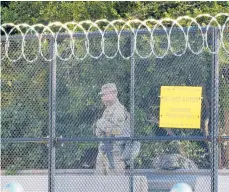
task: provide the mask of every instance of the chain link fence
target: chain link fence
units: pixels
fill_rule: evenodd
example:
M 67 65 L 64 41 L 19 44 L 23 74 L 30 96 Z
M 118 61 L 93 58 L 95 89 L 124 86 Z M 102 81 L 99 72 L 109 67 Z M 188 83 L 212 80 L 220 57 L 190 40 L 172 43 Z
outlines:
M 173 32 L 168 42 L 166 29 L 162 28 L 154 31 L 153 55 L 151 51 L 152 46 L 148 43 L 153 36 L 146 30 L 138 30 L 138 39 L 132 30 L 126 30 L 117 36 L 117 31 L 113 31 L 101 33 L 91 32 L 86 35 L 79 32 L 71 36 L 62 33 L 54 34 L 44 34 L 40 40 L 38 35 L 31 35 L 21 36 L 10 34 L 7 38 L 1 37 L 1 51 L 2 55 L 1 76 L 1 159 L 2 188 L 9 181 L 16 180 L 23 184 L 25 191 L 73 192 L 78 191 L 137 191 L 162 192 L 169 191 L 174 184 L 182 182 L 189 184 L 195 192 L 204 191 L 215 191 L 224 192 L 228 188 L 229 166 L 229 61 L 228 52 L 221 48 L 220 33 L 217 28 L 202 28 L 203 33 L 208 33 L 205 43 L 209 46 L 201 48 L 203 36 L 197 28 L 189 28 L 189 45 L 192 49 L 185 49 L 187 40 L 182 31 L 174 27 Z M 173 86 L 202 87 L 202 98 L 200 124 L 200 129 L 175 128 L 171 127 L 163 128 L 159 127 L 161 92 L 161 86 Z M 109 83 L 115 83 L 118 90 L 118 98 L 130 116 L 130 136 L 109 138 L 96 137 L 96 123 L 103 115 L 105 108 L 99 94 L 103 85 Z M 136 141 L 140 142 L 140 150 L 125 163 L 125 167 L 112 174 L 96 171 L 96 164 L 101 142 L 110 140 L 114 143 L 130 141 L 132 145 Z M 224 27 L 224 48 L 228 47 L 229 36 Z M 106 43 L 101 52 L 101 41 Z M 74 50 L 69 45 L 74 41 Z M 73 52 L 76 57 L 70 57 Z M 20 57 L 22 53 L 27 57 Z M 115 166 L 120 163 L 115 161 Z M 7 52 L 3 51 L 7 46 Z M 106 52 L 106 56 L 100 54 Z

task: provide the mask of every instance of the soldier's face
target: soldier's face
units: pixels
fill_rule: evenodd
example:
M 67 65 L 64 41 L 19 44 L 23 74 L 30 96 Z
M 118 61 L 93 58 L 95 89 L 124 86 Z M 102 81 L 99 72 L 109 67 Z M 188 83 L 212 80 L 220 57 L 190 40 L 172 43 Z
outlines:
M 113 104 L 117 97 L 117 94 L 115 93 L 106 93 L 104 94 L 103 94 L 101 98 L 103 103 L 104 103 L 104 105 L 108 106 Z

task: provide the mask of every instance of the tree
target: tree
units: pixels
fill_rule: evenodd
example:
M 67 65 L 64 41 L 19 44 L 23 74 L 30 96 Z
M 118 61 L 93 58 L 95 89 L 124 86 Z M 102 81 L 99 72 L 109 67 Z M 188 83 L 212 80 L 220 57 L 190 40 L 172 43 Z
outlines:
M 102 107 L 98 93 L 103 84 L 109 82 L 115 82 L 119 89 L 119 98 L 128 110 L 130 110 L 130 77 L 131 71 L 130 66 L 131 60 L 125 60 L 119 54 L 113 59 L 107 59 L 103 56 L 99 60 L 88 57 L 81 61 L 73 58 L 68 61 L 57 59 L 57 96 L 56 131 L 57 136 L 70 137 L 93 137 L 93 124 L 102 112 Z M 172 130 L 177 135 L 199 135 L 208 131 L 205 120 L 210 116 L 209 111 L 211 100 L 211 71 L 212 57 L 205 48 L 202 54 L 195 55 L 188 51 L 182 57 L 177 57 L 169 53 L 162 60 L 152 56 L 146 59 L 135 56 L 135 131 L 136 135 L 154 135 L 161 136 L 167 134 L 166 130 L 160 128 L 151 120 L 154 118 L 158 119 L 159 97 L 160 85 L 173 85 L 202 86 L 204 90 L 201 129 L 196 131 L 184 130 Z M 46 24 L 53 21 L 65 22 L 74 20 L 79 21 L 88 19 L 93 21 L 103 18 L 110 20 L 119 18 L 130 19 L 137 18 L 141 19 L 169 17 L 174 18 L 185 15 L 196 16 L 201 13 L 209 12 L 213 15 L 219 12 L 228 12 L 228 2 L 195 2 L 195 5 L 191 2 L 11 2 L 7 4 L 3 3 L 1 8 L 2 16 L 2 22 L 25 23 L 33 24 L 40 23 Z M 6 59 L 2 60 L 2 129 L 1 136 L 6 138 L 23 137 L 46 137 L 48 133 L 48 103 L 50 63 L 40 57 L 33 63 L 29 63 L 23 59 L 13 63 Z M 11 144 L 2 146 L 2 164 L 5 169 L 15 169 L 12 165 L 17 165 L 16 169 L 26 168 L 47 168 L 47 146 L 43 145 L 37 148 L 31 144 L 19 146 Z M 97 144 L 80 143 L 78 144 L 67 144 L 57 147 L 57 168 L 68 168 L 79 167 L 85 148 L 96 148 Z M 220 57 L 220 107 L 222 128 L 227 134 L 228 100 L 228 78 L 227 73 L 228 55 L 223 52 Z M 136 162 L 136 167 L 150 167 L 149 163 L 151 158 L 161 153 L 169 153 L 178 151 L 177 147 L 172 142 L 144 143 L 141 153 Z M 187 156 L 195 161 L 202 168 L 209 167 L 209 161 L 208 152 L 201 142 L 181 142 Z M 90 37 L 90 53 L 97 56 L 101 50 L 100 43 L 101 37 Z M 120 45 L 124 56 L 129 56 L 131 51 L 131 36 L 126 36 L 122 40 Z M 185 42 L 181 34 L 174 32 L 171 42 L 175 51 L 179 52 L 183 45 L 179 42 Z M 106 53 L 113 56 L 117 43 L 117 37 L 108 37 L 106 41 Z M 64 57 L 70 54 L 68 42 L 62 39 L 58 41 L 58 53 Z M 139 52 L 144 55 L 151 49 L 146 41 L 150 38 L 144 35 L 137 45 Z M 21 49 L 19 40 L 13 40 L 9 49 L 9 56 L 16 57 L 20 54 Z M 160 34 L 154 39 L 159 44 L 155 46 L 156 54 L 163 54 L 165 45 L 165 36 Z M 85 52 L 85 39 L 76 38 L 75 50 L 78 56 L 83 56 Z M 32 58 L 36 53 L 36 41 L 31 40 L 26 50 Z M 42 48 L 46 56 L 50 55 L 49 41 L 45 39 L 42 43 Z M 194 43 L 199 34 L 193 34 L 191 41 L 193 47 L 198 49 L 199 45 Z M 26 159 L 16 158 L 22 151 L 29 151 Z M 200 24 L 207 23 L 208 19 L 202 19 Z M 29 149 L 36 148 L 38 152 Z M 221 22 L 226 20 L 222 17 Z
M 42 23 L 46 24 L 50 22 L 56 21 L 65 22 L 75 20 L 75 21 L 90 20 L 94 21 L 100 19 L 106 19 L 111 20 L 120 18 L 127 19 L 136 19 L 136 18 L 144 20 L 145 19 L 152 18 L 159 19 L 167 17 L 172 18 L 177 18 L 180 16 L 189 15 L 187 16 L 195 17 L 202 13 L 210 13 L 214 16 L 216 14 L 221 12 L 228 13 L 229 11 L 229 2 L 161 2 L 118 2 L 12 2 L 8 3 L 3 1 L 1 7 L 2 23 L 12 22 L 15 23 L 30 23 L 28 24 Z
M 69 21 L 93 20 L 92 21 L 102 18 L 113 19 L 119 17 L 114 7 L 114 2 L 11 2 L 8 7 L 3 5 L 1 10 L 2 14 L 2 23 L 11 23 L 9 22 L 18 23 L 23 23 L 34 24 L 41 23 L 45 24 L 56 21 L 59 21 L 63 23 Z

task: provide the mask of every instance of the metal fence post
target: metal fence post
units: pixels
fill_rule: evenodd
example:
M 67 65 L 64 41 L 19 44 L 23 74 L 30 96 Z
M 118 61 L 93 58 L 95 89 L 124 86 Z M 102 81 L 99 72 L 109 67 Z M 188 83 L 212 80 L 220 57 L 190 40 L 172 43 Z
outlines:
M 55 131 L 56 111 L 56 44 L 54 38 L 55 37 L 51 37 L 50 42 L 50 53 L 52 60 L 50 63 L 50 71 L 49 94 L 49 149 L 48 168 L 48 191 L 50 192 L 54 192 L 55 190 L 54 179 L 55 181 L 55 144 Z
M 212 101 L 212 110 L 213 110 L 211 114 L 213 115 L 211 119 L 212 119 L 212 127 L 211 125 L 212 131 L 211 135 L 212 149 L 212 172 L 211 170 L 212 176 L 212 180 L 211 184 L 212 190 L 214 192 L 218 192 L 218 162 L 219 158 L 218 145 L 218 140 L 219 130 L 218 123 L 219 113 L 218 108 L 219 102 L 218 104 L 219 98 L 219 64 L 218 53 L 216 50 L 218 49 L 218 30 L 214 28 L 213 31 L 213 51 L 216 51 L 216 52 L 213 56 L 212 75 Z
M 134 53 L 133 56 L 130 57 L 131 67 L 131 74 L 130 97 L 130 121 L 131 135 L 130 133 L 131 141 L 131 145 L 133 146 L 134 128 L 134 116 L 135 98 L 135 91 L 134 93 L 135 87 L 135 62 Z M 130 192 L 134 192 L 134 172 L 133 174 L 134 166 L 134 161 L 133 156 L 131 155 L 130 164 Z M 132 55 L 133 51 L 134 51 L 135 39 L 133 35 L 131 35 L 130 51 L 130 55 Z M 133 150 L 131 146 L 131 153 L 132 154 L 132 150 Z

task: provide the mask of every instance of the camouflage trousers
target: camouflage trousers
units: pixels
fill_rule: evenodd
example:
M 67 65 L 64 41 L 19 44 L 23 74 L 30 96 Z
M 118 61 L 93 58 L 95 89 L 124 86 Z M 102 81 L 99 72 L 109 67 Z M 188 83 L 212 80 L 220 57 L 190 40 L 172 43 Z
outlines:
M 113 158 L 114 162 L 114 169 L 110 169 L 109 166 L 109 162 L 107 156 L 100 150 L 99 150 L 96 161 L 96 174 L 110 175 L 123 174 L 124 174 L 125 170 L 125 164 L 121 156 L 121 152 L 118 150 L 116 150 L 112 151 Z

